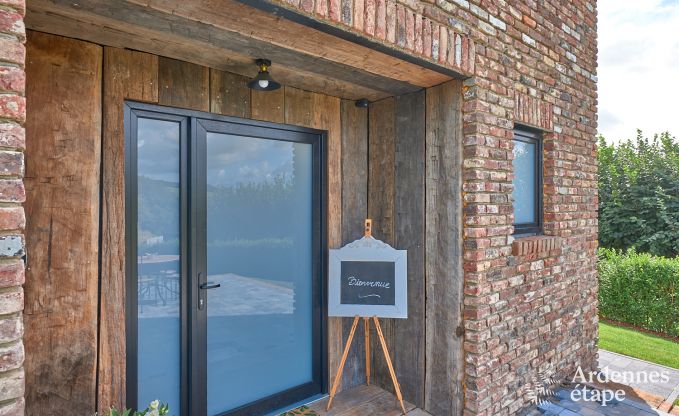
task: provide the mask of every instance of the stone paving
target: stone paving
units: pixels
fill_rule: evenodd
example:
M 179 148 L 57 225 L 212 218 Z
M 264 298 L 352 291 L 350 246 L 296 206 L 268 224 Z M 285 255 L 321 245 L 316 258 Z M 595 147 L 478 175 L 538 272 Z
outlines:
M 635 374 L 655 372 L 669 376 L 655 383 L 630 382 L 628 387 L 618 384 L 608 384 L 604 387 L 613 391 L 624 388 L 625 396 L 621 401 L 613 399 L 604 405 L 600 401 L 592 400 L 581 400 L 583 386 L 564 385 L 554 390 L 554 394 L 541 398 L 541 404 L 523 413 L 527 416 L 646 416 L 654 415 L 663 416 L 671 416 L 665 410 L 669 411 L 672 403 L 679 394 L 679 370 L 677 370 L 603 350 L 599 351 L 599 369 L 610 372 L 631 372 Z M 590 392 L 588 397 L 592 399 L 590 386 L 585 387 Z M 672 415 L 679 414 L 672 410 Z

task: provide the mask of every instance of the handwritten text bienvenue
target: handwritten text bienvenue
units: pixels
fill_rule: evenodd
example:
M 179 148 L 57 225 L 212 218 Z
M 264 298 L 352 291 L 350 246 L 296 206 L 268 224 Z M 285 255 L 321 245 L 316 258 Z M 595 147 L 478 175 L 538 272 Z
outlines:
M 348 276 L 348 283 L 350 286 L 369 287 L 374 287 L 388 289 L 390 288 L 390 283 L 382 281 L 365 281 L 360 279 L 353 276 Z

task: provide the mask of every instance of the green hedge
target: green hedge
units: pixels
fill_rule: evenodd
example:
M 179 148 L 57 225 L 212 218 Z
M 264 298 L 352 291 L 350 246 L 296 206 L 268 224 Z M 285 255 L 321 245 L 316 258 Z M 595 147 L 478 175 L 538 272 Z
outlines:
M 637 253 L 632 250 L 625 252 L 601 248 L 599 252 L 599 312 L 602 317 L 627 323 L 643 328 L 679 337 L 679 257 L 666 258 L 643 253 Z

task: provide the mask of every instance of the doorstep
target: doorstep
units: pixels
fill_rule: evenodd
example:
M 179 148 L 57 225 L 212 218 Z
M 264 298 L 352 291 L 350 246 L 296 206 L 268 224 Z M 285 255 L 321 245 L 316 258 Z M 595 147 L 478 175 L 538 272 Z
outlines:
M 327 396 L 305 405 L 312 411 L 311 415 L 315 414 L 319 416 L 363 416 L 370 415 L 393 416 L 398 416 L 402 414 L 397 398 L 392 394 L 374 385 L 362 385 L 341 392 L 336 395 L 333 401 L 333 405 L 330 411 L 325 410 L 328 400 Z M 430 414 L 416 407 L 410 403 L 404 400 L 404 405 L 408 416 L 430 416 Z M 289 413 L 293 415 L 296 413 Z

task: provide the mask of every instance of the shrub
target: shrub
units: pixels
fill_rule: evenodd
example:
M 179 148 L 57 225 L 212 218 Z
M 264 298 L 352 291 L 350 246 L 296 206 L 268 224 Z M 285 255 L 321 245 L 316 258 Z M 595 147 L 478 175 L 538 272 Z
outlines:
M 168 415 L 169 411 L 169 405 L 161 403 L 157 400 L 153 400 L 146 409 L 139 411 L 135 411 L 131 409 L 125 409 L 119 410 L 115 408 L 111 408 L 104 416 L 164 416 Z
M 673 257 L 679 254 L 679 142 L 667 132 L 650 138 L 644 138 L 640 131 L 635 141 L 630 140 L 616 144 L 609 144 L 600 136 L 598 157 L 599 169 L 599 239 L 602 247 L 621 249 L 633 248 L 639 252 L 647 252 L 661 256 Z
M 644 253 L 637 253 L 631 249 L 626 252 L 601 248 L 599 252 L 599 312 L 602 317 L 631 324 L 638 327 L 664 333 L 674 337 L 679 336 L 679 258 L 666 258 Z

